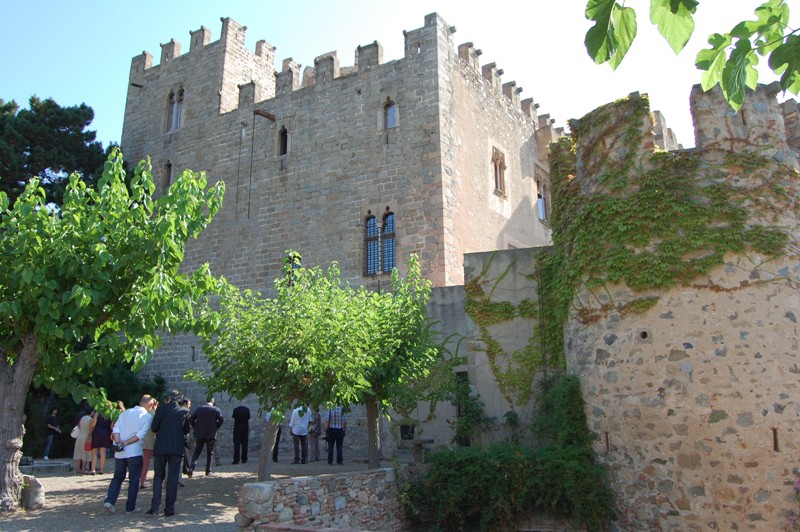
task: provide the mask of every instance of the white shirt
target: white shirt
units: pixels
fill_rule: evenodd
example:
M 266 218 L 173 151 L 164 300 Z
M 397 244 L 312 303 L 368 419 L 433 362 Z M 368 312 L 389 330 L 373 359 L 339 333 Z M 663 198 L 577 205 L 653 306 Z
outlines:
M 119 434 L 120 441 L 125 441 L 131 439 L 134 435 L 138 436 L 139 440 L 124 447 L 123 451 L 115 453 L 115 458 L 129 458 L 143 455 L 143 440 L 150 427 L 153 417 L 142 407 L 138 405 L 121 413 L 112 431 L 112 434 Z
M 301 406 L 293 410 L 290 421 L 290 427 L 293 435 L 300 436 L 308 435 L 308 427 L 311 416 L 311 408 Z M 304 414 L 300 413 L 305 410 Z

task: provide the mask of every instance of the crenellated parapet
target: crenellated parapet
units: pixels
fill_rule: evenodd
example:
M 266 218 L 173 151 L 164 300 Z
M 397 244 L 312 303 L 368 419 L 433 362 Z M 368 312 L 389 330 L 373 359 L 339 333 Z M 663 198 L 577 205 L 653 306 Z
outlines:
M 483 65 L 480 64 L 480 57 L 484 52 L 480 49 L 476 48 L 473 42 L 467 42 L 458 46 L 457 53 L 458 57 L 469 70 L 478 73 L 492 89 L 506 97 L 513 108 L 521 110 L 523 114 L 529 118 L 536 128 L 540 123 L 537 114 L 539 104 L 535 103 L 532 98 L 521 100 L 522 87 L 517 87 L 516 81 L 503 83 L 502 78 L 505 72 L 494 62 L 487 63 Z M 552 121 L 544 125 L 552 126 Z
M 781 90 L 779 83 L 775 82 L 769 85 L 759 85 L 755 91 L 748 91 L 744 104 L 737 113 L 725 101 L 721 90 L 718 86 L 705 93 L 698 84 L 694 86 L 691 93 L 691 108 L 694 125 L 697 149 L 710 153 L 714 152 L 722 154 L 732 151 L 740 153 L 756 154 L 771 158 L 780 163 L 785 163 L 798 168 L 797 152 L 789 146 L 784 118 L 784 109 L 789 109 L 790 105 L 783 107 L 777 101 L 776 96 Z
M 300 69 L 302 65 L 298 64 L 291 57 L 283 60 L 282 71 L 276 75 L 276 88 L 275 92 L 276 96 L 290 93 L 300 88 Z
M 332 51 L 321 55 L 314 59 L 316 84 L 321 84 L 328 83 L 339 77 L 340 73 L 340 63 L 336 51 Z
M 131 84 L 144 85 L 143 76 L 152 69 L 163 77 L 165 69 L 172 70 L 172 64 L 181 65 L 187 62 L 203 62 L 202 68 L 174 67 L 182 71 L 183 85 L 197 85 L 197 80 L 192 79 L 194 73 L 202 71 L 204 77 L 220 77 L 219 85 L 209 98 L 223 113 L 235 110 L 241 102 L 250 101 L 252 96 L 256 102 L 318 85 L 324 85 L 345 77 L 358 74 L 366 75 L 384 65 L 383 46 L 377 41 L 356 47 L 353 66 L 342 66 L 336 50 L 317 55 L 312 65 L 304 68 L 290 57 L 283 60 L 280 71 L 274 71 L 275 47 L 263 40 L 256 42 L 254 53 L 245 48 L 246 27 L 231 18 L 223 17 L 220 38 L 214 43 L 211 30 L 204 26 L 190 32 L 189 50 L 183 53 L 181 42 L 174 38 L 161 45 L 160 63 L 154 66 L 152 55 L 146 52 L 134 58 L 131 67 Z M 404 57 L 398 61 L 425 61 L 452 53 L 452 36 L 456 31 L 454 26 L 449 26 L 436 12 L 425 16 L 423 28 L 403 31 Z M 532 99 L 521 100 L 522 87 L 518 87 L 515 81 L 502 82 L 503 71 L 493 62 L 481 66 L 479 61 L 482 51 L 474 47 L 473 42 L 459 45 L 454 56 L 467 64 L 470 70 L 478 73 L 492 89 L 507 99 L 511 107 L 520 111 L 537 127 L 539 123 L 535 104 Z M 239 88 L 251 85 L 255 84 L 245 97 L 239 94 Z M 216 56 L 212 60 L 206 52 Z
M 363 46 L 358 46 L 356 52 L 356 65 L 359 71 L 365 71 L 383 64 L 383 46 L 376 40 L 371 44 Z

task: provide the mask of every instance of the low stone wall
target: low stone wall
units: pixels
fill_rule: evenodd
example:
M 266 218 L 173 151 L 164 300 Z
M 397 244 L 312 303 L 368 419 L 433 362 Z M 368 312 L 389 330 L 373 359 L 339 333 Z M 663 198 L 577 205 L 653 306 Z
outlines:
M 238 508 L 240 513 L 235 520 L 239 526 L 253 529 L 268 528 L 270 524 L 296 525 L 299 529 L 336 528 L 351 528 L 361 530 L 400 531 L 408 529 L 401 504 L 397 500 L 394 468 L 379 469 L 309 477 L 295 477 L 263 482 L 244 484 L 240 490 Z

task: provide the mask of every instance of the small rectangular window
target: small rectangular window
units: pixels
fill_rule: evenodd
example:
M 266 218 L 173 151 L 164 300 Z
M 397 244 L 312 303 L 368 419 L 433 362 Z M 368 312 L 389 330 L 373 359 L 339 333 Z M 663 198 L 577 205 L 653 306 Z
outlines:
M 537 180 L 537 212 L 539 220 L 543 221 L 547 221 L 549 217 L 549 205 L 547 189 L 543 182 Z

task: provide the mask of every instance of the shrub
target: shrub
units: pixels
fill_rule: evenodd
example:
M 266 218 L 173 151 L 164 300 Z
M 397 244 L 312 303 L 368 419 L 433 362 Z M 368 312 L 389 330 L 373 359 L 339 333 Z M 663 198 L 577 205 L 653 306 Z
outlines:
M 399 483 L 400 499 L 408 510 L 407 517 L 436 529 L 451 530 L 491 530 L 512 528 L 520 517 L 528 511 L 570 520 L 591 530 L 600 529 L 613 518 L 614 500 L 603 469 L 595 463 L 591 443 L 593 435 L 586 425 L 579 382 L 576 378 L 562 375 L 547 380 L 542 387 L 545 391 L 538 403 L 533 425 L 534 432 L 545 442 L 539 447 L 534 448 L 504 443 L 484 448 L 458 448 L 454 450 L 440 450 L 430 455 L 428 472 L 421 480 Z

